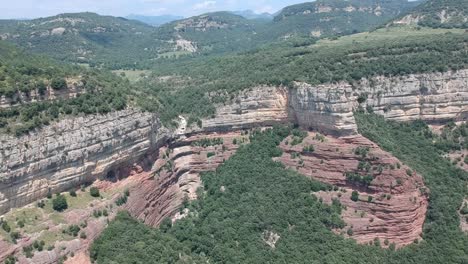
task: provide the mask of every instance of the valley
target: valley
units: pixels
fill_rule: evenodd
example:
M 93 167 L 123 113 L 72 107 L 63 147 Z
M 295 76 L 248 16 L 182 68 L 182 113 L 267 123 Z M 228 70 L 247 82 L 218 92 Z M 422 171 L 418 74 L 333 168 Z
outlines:
M 286 7 L 273 16 L 243 12 L 212 12 L 187 18 L 177 17 L 167 23 L 151 25 L 131 19 L 89 13 L 67 13 L 31 20 L 0 20 L 0 215 L 0 262 L 9 263 L 282 263 L 465 263 L 468 259 L 468 126 L 468 42 L 465 0 L 388 1 L 372 0 L 360 1 L 320 0 Z M 132 16 L 141 20 L 154 21 L 149 17 Z

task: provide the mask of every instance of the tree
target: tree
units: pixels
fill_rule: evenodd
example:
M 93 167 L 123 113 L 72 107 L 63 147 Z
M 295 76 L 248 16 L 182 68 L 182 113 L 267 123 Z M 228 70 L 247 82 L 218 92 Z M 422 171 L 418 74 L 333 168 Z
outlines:
M 359 199 L 359 195 L 357 191 L 353 191 L 351 196 L 351 200 L 355 202 L 357 202 Z
M 54 78 L 51 82 L 51 87 L 56 90 L 60 90 L 61 89 L 67 88 L 67 84 L 65 80 L 62 78 Z
M 90 195 L 93 197 L 99 197 L 100 195 L 99 189 L 96 187 L 91 187 L 90 190 Z
M 65 210 L 68 208 L 68 204 L 65 196 L 59 194 L 52 200 L 53 209 L 60 212 Z

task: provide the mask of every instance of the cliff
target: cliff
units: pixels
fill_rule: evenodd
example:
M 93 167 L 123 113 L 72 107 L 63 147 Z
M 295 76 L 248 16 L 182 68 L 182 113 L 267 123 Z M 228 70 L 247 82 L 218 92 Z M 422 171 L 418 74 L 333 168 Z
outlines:
M 386 240 L 398 246 L 409 245 L 420 238 L 428 204 L 428 190 L 424 185 L 422 177 L 411 170 L 390 154 L 382 150 L 378 146 L 367 139 L 359 135 L 344 137 L 324 137 L 310 132 L 302 143 L 295 146 L 285 143 L 293 140 L 287 139 L 281 144 L 284 154 L 278 160 L 287 166 L 310 178 L 337 186 L 333 191 L 315 193 L 325 202 L 331 204 L 333 200 L 337 200 L 343 205 L 342 216 L 347 225 L 343 230 L 336 230 L 337 233 L 345 234 L 348 229 L 353 229 L 351 237 L 361 243 L 368 243 L 378 239 L 382 242 Z M 346 176 L 351 174 L 365 176 L 369 175 L 373 178 L 368 185 L 361 180 Z M 355 201 L 351 199 L 351 195 L 354 190 L 360 197 Z M 308 146 L 313 146 L 313 151 L 304 151 Z M 359 148 L 367 150 L 358 152 Z
M 360 106 L 395 121 L 411 121 L 420 119 L 430 122 L 441 122 L 449 120 L 465 120 L 468 112 L 468 69 L 452 72 L 424 74 L 417 74 L 395 77 L 385 77 L 381 76 L 370 79 L 364 79 L 354 84 L 344 82 L 314 86 L 304 83 L 295 83 L 294 87 L 290 89 L 289 104 L 291 109 L 290 114 L 298 124 L 306 128 L 312 128 L 329 133 L 342 134 L 351 134 L 356 133 L 357 129 L 353 114 Z
M 132 110 L 127 110 L 104 115 L 99 115 L 66 119 L 45 128 L 39 132 L 19 138 L 3 135 L 0 139 L 0 213 L 4 213 L 11 208 L 25 205 L 46 196 L 48 192 L 54 193 L 61 192 L 85 183 L 90 183 L 99 178 L 107 177 L 111 178 L 118 177 L 118 168 L 134 163 L 153 150 L 157 150 L 159 144 L 168 138 L 169 132 L 162 127 L 155 115 Z

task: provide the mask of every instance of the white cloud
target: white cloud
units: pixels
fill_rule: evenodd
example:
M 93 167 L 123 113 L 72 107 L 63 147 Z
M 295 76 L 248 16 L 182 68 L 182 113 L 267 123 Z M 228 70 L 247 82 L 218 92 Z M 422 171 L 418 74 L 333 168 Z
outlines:
M 196 3 L 193 7 L 194 10 L 206 10 L 215 7 L 217 1 L 207 0 L 206 1 L 198 3 Z

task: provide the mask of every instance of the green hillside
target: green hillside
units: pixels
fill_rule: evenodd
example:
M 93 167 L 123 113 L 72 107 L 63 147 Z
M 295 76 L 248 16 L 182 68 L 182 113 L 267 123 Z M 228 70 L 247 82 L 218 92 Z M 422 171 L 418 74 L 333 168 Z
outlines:
M 406 12 L 417 4 L 416 2 L 409 2 L 405 0 L 386 1 L 384 0 L 352 0 L 348 1 L 342 0 L 317 0 L 319 1 L 290 6 L 283 9 L 274 19 L 274 27 L 282 34 L 299 34 L 312 35 L 317 37 L 324 36 L 340 35 L 366 31 L 378 26 L 399 15 Z
M 105 113 L 115 110 L 121 110 L 127 105 L 127 94 L 130 84 L 113 74 L 95 69 L 91 70 L 81 67 L 61 64 L 41 56 L 37 56 L 18 49 L 0 40 L 0 96 L 9 99 L 14 99 L 15 106 L 0 109 L 0 134 L 5 132 L 20 135 L 45 125 L 66 115 L 90 114 L 95 113 Z M 63 100 L 47 101 L 47 94 L 49 89 L 67 91 L 67 80 L 72 80 L 76 83 L 81 83 L 85 93 L 73 99 Z M 38 94 L 37 102 L 28 103 L 20 100 L 20 98 L 29 98 L 33 92 Z
M 468 0 L 428 0 L 415 8 L 412 12 L 396 20 L 395 24 L 416 24 L 420 26 L 436 28 L 468 28 Z
M 33 52 L 44 54 L 56 59 L 70 62 L 74 62 L 111 67 L 121 67 L 138 64 L 141 59 L 147 59 L 154 55 L 155 47 L 161 47 L 163 43 L 148 38 L 153 30 L 153 27 L 137 21 L 107 16 L 102 16 L 92 13 L 77 13 L 75 14 L 62 14 L 57 16 L 24 21 L 12 21 L 6 20 L 0 21 L 0 35 L 5 40 L 12 42 Z

